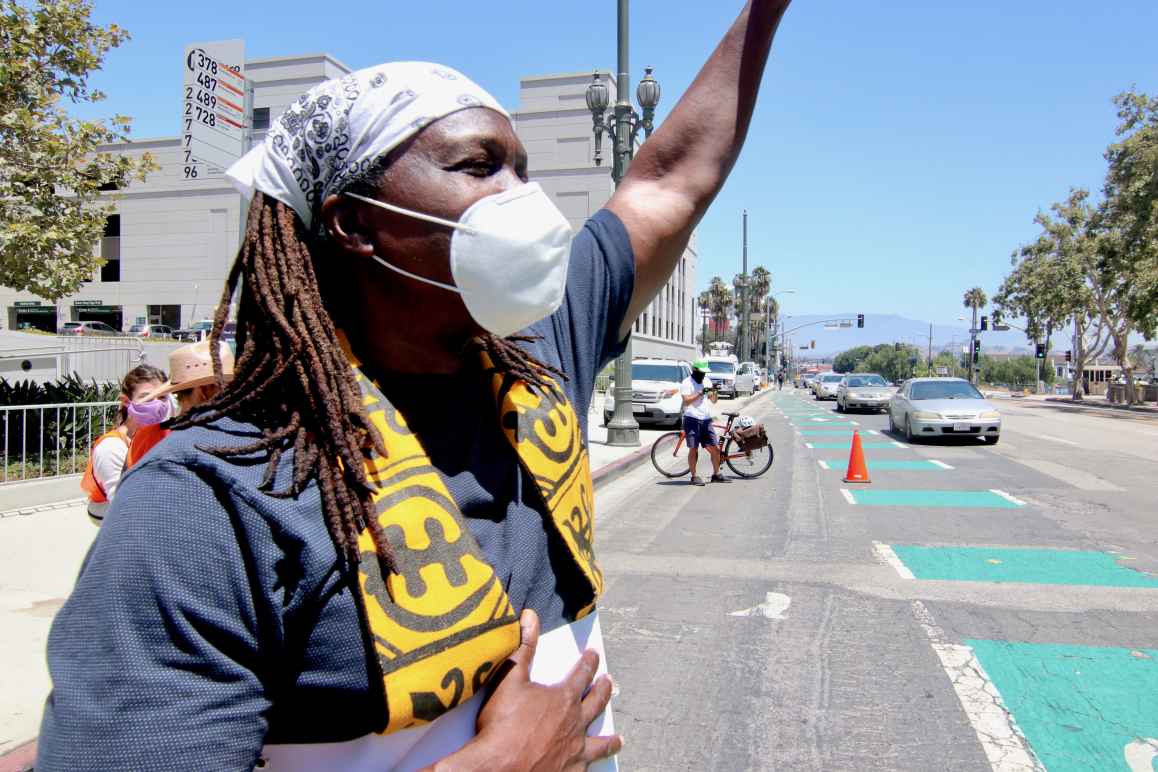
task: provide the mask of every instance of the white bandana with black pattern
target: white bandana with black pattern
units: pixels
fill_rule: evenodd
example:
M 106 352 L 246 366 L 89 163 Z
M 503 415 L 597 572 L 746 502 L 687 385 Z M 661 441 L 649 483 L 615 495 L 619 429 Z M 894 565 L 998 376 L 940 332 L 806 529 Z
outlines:
M 298 98 L 272 125 L 264 141 L 231 166 L 225 175 L 248 198 L 257 190 L 292 207 L 308 229 L 312 229 L 322 201 L 342 187 L 386 153 L 435 120 L 467 107 L 484 106 L 510 117 L 496 99 L 464 75 L 448 67 L 424 62 L 394 62 L 371 67 L 319 84 Z

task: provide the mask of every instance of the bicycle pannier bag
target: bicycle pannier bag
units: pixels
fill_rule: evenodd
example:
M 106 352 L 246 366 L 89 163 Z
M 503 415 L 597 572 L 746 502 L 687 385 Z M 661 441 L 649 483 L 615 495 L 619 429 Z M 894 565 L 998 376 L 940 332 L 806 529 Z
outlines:
M 766 431 L 762 424 L 758 423 L 747 429 L 736 429 L 733 434 L 742 451 L 749 452 L 767 446 L 769 443 Z

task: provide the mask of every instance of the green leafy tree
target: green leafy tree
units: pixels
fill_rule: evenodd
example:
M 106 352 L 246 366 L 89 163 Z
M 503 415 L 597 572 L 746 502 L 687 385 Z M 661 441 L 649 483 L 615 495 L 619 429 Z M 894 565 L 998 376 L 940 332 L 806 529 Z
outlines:
M 101 199 L 100 190 L 120 188 L 156 167 L 147 155 L 137 159 L 99 151 L 100 146 L 127 140 L 131 119 L 118 115 L 106 121 L 85 121 L 70 117 L 64 105 L 99 102 L 105 95 L 88 86 L 89 75 L 100 67 L 106 53 L 128 39 L 128 33 L 117 26 L 100 27 L 90 22 L 91 4 L 86 0 L 42 0 L 34 4 L 13 0 L 0 0 L 0 247 L 0 284 L 54 301 L 77 290 L 101 264 L 95 249 L 111 206 Z
M 1156 335 L 1158 323 L 1158 98 L 1130 91 L 1119 94 L 1114 99 L 1119 121 L 1115 132 L 1119 140 L 1108 147 L 1104 155 L 1108 165 L 1103 191 L 1104 201 L 1100 209 L 1111 238 L 1109 257 L 1115 268 L 1128 277 L 1128 291 L 1123 299 L 1126 311 L 1134 327 L 1150 339 Z M 1115 353 L 1126 359 L 1125 343 L 1116 341 L 1121 350 Z
M 835 357 L 833 363 L 833 370 L 838 373 L 843 373 L 854 372 L 859 364 L 867 358 L 874 350 L 872 346 L 862 345 L 842 352 Z

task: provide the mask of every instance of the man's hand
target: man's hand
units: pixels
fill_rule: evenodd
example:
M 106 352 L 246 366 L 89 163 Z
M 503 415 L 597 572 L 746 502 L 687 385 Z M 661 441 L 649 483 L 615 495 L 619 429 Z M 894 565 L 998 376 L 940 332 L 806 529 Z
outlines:
M 479 769 L 496 770 L 532 770 L 536 772 L 579 771 L 596 761 L 617 754 L 624 744 L 621 736 L 588 737 L 586 733 L 589 726 L 608 704 L 612 689 L 611 678 L 605 675 L 593 681 L 598 665 L 598 653 L 587 650 L 564 681 L 554 687 L 530 682 L 530 668 L 538 642 L 539 622 L 534 611 L 525 610 L 520 618 L 522 635 L 520 646 L 506 662 L 492 693 L 480 712 L 477 722 L 478 735 L 462 750 L 437 764 L 435 770 Z
M 692 232 L 725 181 L 743 146 L 774 34 L 791 0 L 750 0 L 670 114 L 641 147 L 608 206 L 625 224 L 636 259 L 635 291 L 619 332 L 625 338 L 639 315 L 667 281 L 687 245 Z

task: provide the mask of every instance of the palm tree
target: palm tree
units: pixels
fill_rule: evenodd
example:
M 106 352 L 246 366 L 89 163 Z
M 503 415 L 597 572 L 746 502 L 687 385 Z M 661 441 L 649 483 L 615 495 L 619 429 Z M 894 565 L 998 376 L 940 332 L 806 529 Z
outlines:
M 978 328 L 978 316 L 979 310 L 985 307 L 989 300 L 981 287 L 975 287 L 966 291 L 963 296 L 963 307 L 972 309 L 971 343 L 975 340 Z M 970 382 L 976 383 L 977 368 L 971 365 L 970 368 Z M 972 345 L 969 357 L 973 356 L 972 351 L 977 350 Z
M 977 329 L 978 325 L 978 312 L 987 305 L 988 299 L 983 289 L 979 287 L 974 287 L 963 294 L 963 306 L 966 308 L 971 308 L 973 312 L 973 329 Z
M 711 313 L 712 303 L 712 296 L 709 290 L 702 291 L 698 298 L 698 307 L 700 308 L 703 321 L 703 329 L 701 339 L 701 345 L 702 353 L 706 355 L 708 351 L 707 329 L 708 317 Z
M 709 311 L 717 333 L 722 332 L 725 324 L 731 313 L 734 304 L 732 291 L 721 277 L 717 276 L 712 278 L 707 291 L 709 298 Z
M 762 266 L 757 266 L 753 270 L 749 280 L 748 291 L 750 300 L 751 320 L 752 329 L 749 338 L 752 342 L 751 352 L 761 352 L 767 325 L 765 301 L 771 287 L 772 277 L 771 273 Z M 752 359 L 756 358 L 754 353 Z

